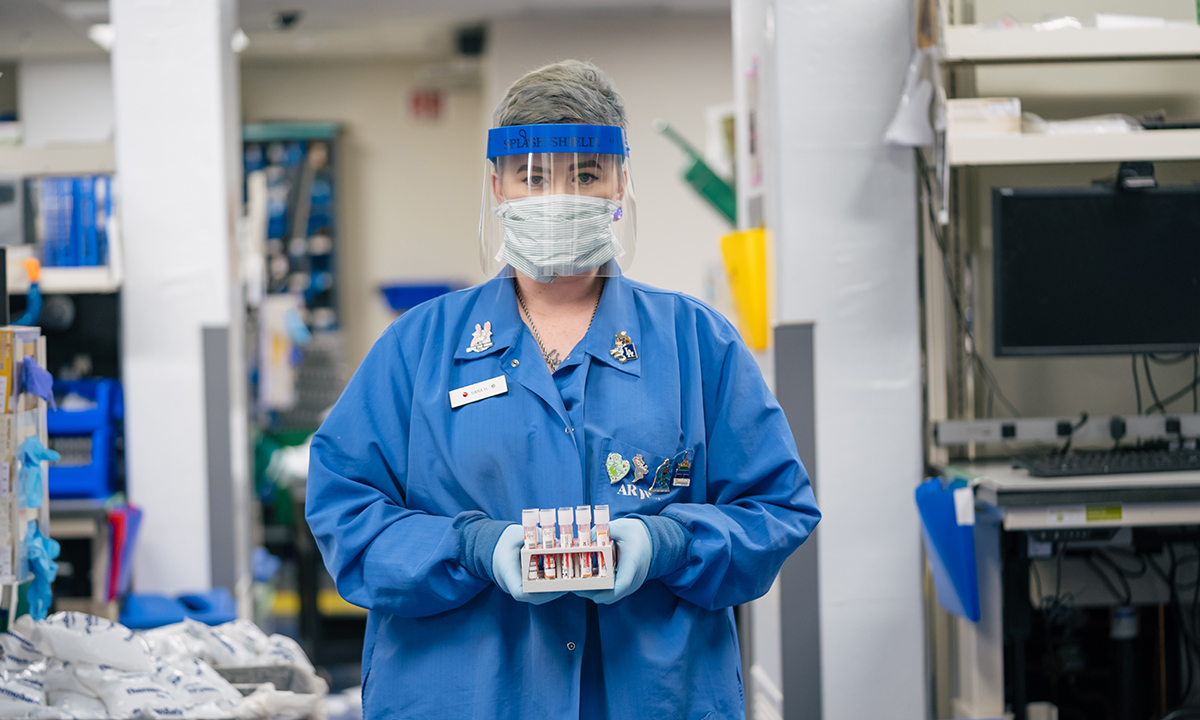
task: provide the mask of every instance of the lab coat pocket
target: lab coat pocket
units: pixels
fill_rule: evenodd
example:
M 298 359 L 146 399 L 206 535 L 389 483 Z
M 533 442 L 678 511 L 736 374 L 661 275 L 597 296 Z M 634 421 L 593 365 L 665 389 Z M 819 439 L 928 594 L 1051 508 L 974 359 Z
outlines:
M 610 517 L 615 518 L 630 514 L 654 515 L 673 499 L 679 489 L 670 485 L 670 474 L 674 471 L 674 455 L 650 452 L 609 437 L 601 443 L 595 482 L 596 489 L 593 493 L 594 504 L 608 504 L 610 508 Z M 669 492 L 650 492 L 657 473 L 666 473 Z

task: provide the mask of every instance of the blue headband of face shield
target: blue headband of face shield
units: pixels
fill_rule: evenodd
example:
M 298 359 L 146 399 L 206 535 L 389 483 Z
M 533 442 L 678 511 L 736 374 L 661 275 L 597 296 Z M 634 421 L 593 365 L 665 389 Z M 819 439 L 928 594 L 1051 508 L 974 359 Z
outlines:
M 619 127 L 611 126 L 580 124 L 536 124 L 493 128 L 489 130 L 488 137 L 487 157 L 493 159 L 500 156 L 521 155 L 532 153 L 594 153 L 627 156 L 628 150 L 624 130 Z

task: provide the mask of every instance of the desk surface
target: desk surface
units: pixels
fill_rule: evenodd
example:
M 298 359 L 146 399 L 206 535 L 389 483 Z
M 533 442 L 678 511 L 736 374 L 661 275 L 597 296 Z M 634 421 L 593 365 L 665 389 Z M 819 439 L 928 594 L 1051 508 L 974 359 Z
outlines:
M 1044 478 L 1031 477 L 1026 470 L 1012 467 L 1011 463 L 960 464 L 947 469 L 947 475 L 970 479 L 975 484 L 977 498 L 997 507 L 1034 507 L 1055 505 L 1101 503 L 1159 503 L 1200 502 L 1200 471 Z

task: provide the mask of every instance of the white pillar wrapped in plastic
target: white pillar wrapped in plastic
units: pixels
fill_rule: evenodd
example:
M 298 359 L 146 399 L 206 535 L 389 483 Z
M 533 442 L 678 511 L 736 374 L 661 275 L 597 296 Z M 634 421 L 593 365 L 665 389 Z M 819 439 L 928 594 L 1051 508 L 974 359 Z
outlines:
M 237 0 L 163 3 L 140 0 L 112 0 L 111 11 L 116 37 L 112 61 L 116 127 L 115 150 L 126 273 L 122 290 L 122 352 L 126 405 L 126 457 L 129 497 L 145 511 L 135 568 L 138 589 L 170 593 L 209 587 L 213 582 L 213 549 L 230 540 L 213 531 L 210 515 L 210 478 L 217 474 L 244 492 L 249 475 L 244 466 L 245 445 L 240 394 L 242 366 L 231 359 L 242 351 L 236 312 L 234 225 L 240 202 L 240 140 L 237 62 L 230 43 L 237 24 Z M 205 330 L 228 331 L 230 366 L 218 375 L 230 396 L 215 404 L 206 393 Z M 217 443 L 231 467 L 211 467 L 213 427 L 232 431 Z M 245 522 L 230 522 L 234 543 L 245 546 Z M 216 408 L 224 417 L 215 425 L 208 416 Z
M 778 324 L 812 323 L 816 453 L 811 466 L 823 519 L 818 528 L 821 718 L 887 717 L 891 720 L 926 718 L 926 684 L 919 528 L 913 493 L 923 474 L 921 411 L 916 196 L 912 151 L 885 146 L 883 135 L 895 108 L 913 44 L 912 4 L 906 0 L 734 0 L 735 35 L 757 46 L 762 97 L 758 99 L 764 173 L 764 217 L 774 236 Z M 793 717 L 787 697 L 790 667 L 781 667 L 783 717 Z M 754 636 L 769 619 L 768 604 L 756 606 Z M 774 659 L 759 657 L 759 668 L 773 675 Z M 747 188 L 740 187 L 743 211 L 747 209 Z M 780 383 L 789 368 L 774 368 Z M 778 612 L 789 614 L 785 597 Z

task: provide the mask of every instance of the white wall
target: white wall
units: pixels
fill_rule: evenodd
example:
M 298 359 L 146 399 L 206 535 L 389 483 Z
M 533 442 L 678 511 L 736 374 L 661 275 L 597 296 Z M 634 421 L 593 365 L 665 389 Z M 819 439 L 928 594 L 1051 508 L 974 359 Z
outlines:
M 470 284 L 484 279 L 478 261 L 478 224 L 485 139 L 479 90 L 454 93 L 444 120 L 433 122 L 411 120 L 406 108 L 408 94 L 415 86 L 420 65 L 400 60 L 246 61 L 242 70 L 242 103 L 245 122 L 277 120 L 325 120 L 343 122 L 344 134 L 339 147 L 339 271 L 341 315 L 347 335 L 349 368 L 355 368 L 394 316 L 384 303 L 378 287 L 387 281 L 418 278 L 460 279 Z
M 611 76 L 626 102 L 630 154 L 638 205 L 638 239 L 636 257 L 628 276 L 656 286 L 685 292 L 707 301 L 726 314 L 731 314 L 718 238 L 733 229 L 682 181 L 683 154 L 651 127 L 656 118 L 666 119 L 703 151 L 705 130 L 704 111 L 707 106 L 732 102 L 732 43 L 729 13 L 677 15 L 662 13 L 613 14 L 617 16 L 589 15 L 584 19 L 560 16 L 550 19 L 525 19 L 494 22 L 489 42 L 491 77 L 487 85 L 485 108 L 488 117 L 508 86 L 526 72 L 551 62 L 572 58 L 592 61 Z
M 25 145 L 32 147 L 64 143 L 86 143 L 112 141 L 114 122 L 112 78 L 108 58 L 75 60 L 26 60 L 21 62 L 18 71 L 18 111 L 23 127 Z

